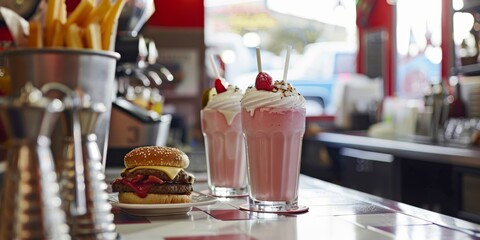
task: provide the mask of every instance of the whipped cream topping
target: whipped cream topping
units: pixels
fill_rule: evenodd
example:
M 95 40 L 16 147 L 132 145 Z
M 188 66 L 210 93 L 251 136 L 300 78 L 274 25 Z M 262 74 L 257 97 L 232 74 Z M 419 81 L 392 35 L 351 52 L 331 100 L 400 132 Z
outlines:
M 271 91 L 258 90 L 252 86 L 247 89 L 244 96 L 241 100 L 241 106 L 243 107 L 253 116 L 255 109 L 260 108 L 270 108 L 293 109 L 300 109 L 305 108 L 305 98 L 300 94 L 296 90 L 291 84 L 284 81 L 280 81 L 276 80 L 273 85 L 274 85 L 274 89 Z
M 239 113 L 241 109 L 240 102 L 243 96 L 243 92 L 237 87 L 232 85 L 229 85 L 226 92 L 218 93 L 213 95 L 203 110 L 216 110 L 222 113 L 226 118 L 228 124 L 231 124 L 235 115 Z

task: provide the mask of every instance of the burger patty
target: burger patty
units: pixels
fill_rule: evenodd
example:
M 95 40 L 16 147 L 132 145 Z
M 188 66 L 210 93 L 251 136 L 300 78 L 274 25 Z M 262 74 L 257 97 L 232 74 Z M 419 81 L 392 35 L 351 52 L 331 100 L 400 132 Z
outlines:
M 187 183 L 165 183 L 163 184 L 157 185 L 153 185 L 149 188 L 148 193 L 161 194 L 183 194 L 187 195 L 191 193 L 193 189 L 192 190 L 192 185 Z M 119 181 L 115 181 L 112 185 L 112 188 L 113 192 L 135 192 L 135 190 Z
M 190 174 L 183 170 L 180 171 L 174 179 L 170 179 L 168 175 L 162 171 L 160 171 L 152 169 L 138 169 L 134 171 L 128 171 L 128 170 L 121 173 L 121 176 L 125 178 L 133 178 L 138 175 L 147 175 L 145 176 L 151 175 L 155 176 L 164 181 L 171 181 L 181 183 L 193 183 L 194 179 L 193 175 Z

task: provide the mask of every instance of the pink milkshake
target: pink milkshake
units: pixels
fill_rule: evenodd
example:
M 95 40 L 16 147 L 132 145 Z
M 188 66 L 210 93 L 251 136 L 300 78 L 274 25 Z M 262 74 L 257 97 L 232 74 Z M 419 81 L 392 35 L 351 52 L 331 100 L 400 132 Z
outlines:
M 257 211 L 278 212 L 297 211 L 298 187 L 302 139 L 305 131 L 305 99 L 289 84 L 284 81 L 276 81 L 272 84 L 270 76 L 262 71 L 257 78 L 255 87 L 249 87 L 241 101 L 243 131 L 246 142 L 247 152 L 248 173 L 250 188 L 250 198 L 249 209 Z
M 246 161 L 245 146 L 242 131 L 242 126 L 240 110 L 240 100 L 244 94 L 237 88 L 231 85 L 219 93 L 215 94 L 209 101 L 205 107 L 201 112 L 201 124 L 204 137 L 207 159 L 208 181 L 210 192 L 216 196 L 232 196 L 247 195 L 248 189 L 246 171 Z
M 242 110 L 242 119 L 244 127 L 244 132 L 247 143 L 247 149 L 251 194 L 252 198 L 262 201 L 280 201 L 289 202 L 297 198 L 298 180 L 300 168 L 300 160 L 302 140 L 305 129 L 305 109 L 289 109 L 259 108 L 254 111 L 253 117 L 246 109 Z

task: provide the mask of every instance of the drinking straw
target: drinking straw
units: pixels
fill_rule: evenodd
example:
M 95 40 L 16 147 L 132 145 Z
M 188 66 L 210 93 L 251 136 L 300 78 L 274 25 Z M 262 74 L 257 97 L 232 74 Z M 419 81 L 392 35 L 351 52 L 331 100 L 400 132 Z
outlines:
M 286 58 L 285 63 L 283 79 L 286 83 L 287 77 L 288 72 L 289 64 L 290 55 L 292 47 L 290 44 L 287 48 Z
M 215 74 L 219 80 L 221 77 L 219 71 L 214 59 L 213 55 L 210 55 L 210 61 L 215 73 Z
M 261 72 L 262 72 L 261 60 L 260 49 L 261 48 L 257 47 L 256 50 L 257 64 L 259 74 Z

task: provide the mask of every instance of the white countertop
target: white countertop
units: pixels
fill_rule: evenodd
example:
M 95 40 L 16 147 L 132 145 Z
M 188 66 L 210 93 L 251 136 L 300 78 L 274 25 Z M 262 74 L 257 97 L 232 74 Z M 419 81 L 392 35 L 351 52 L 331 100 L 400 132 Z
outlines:
M 222 239 L 370 239 L 480 239 L 480 225 L 468 222 L 389 200 L 366 194 L 302 175 L 300 179 L 299 204 L 309 207 L 309 212 L 301 214 L 284 214 L 260 213 L 239 210 L 239 206 L 247 201 L 247 197 L 235 198 L 219 198 L 215 204 L 195 207 L 187 214 L 153 217 L 139 217 L 129 215 L 114 207 L 116 227 L 121 239 L 173 239 L 177 240 Z M 194 186 L 194 190 L 199 191 L 206 189 L 205 173 L 197 173 L 197 182 Z M 107 170 L 107 178 L 119 170 Z

